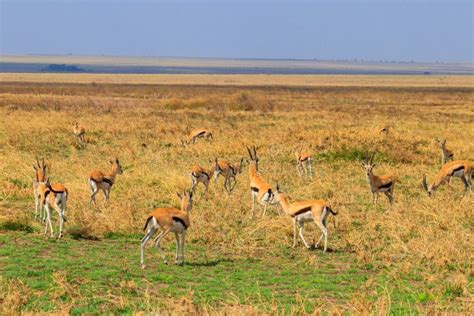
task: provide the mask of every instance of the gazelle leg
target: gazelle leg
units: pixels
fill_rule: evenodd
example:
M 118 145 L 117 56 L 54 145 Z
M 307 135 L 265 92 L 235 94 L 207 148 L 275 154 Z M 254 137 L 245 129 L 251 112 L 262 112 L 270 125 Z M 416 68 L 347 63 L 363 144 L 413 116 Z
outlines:
M 265 217 L 267 208 L 267 204 L 265 204 L 264 207 L 262 215 L 262 217 Z
M 179 246 L 180 242 L 179 240 L 179 236 L 178 232 L 175 232 L 176 244 L 176 250 L 175 259 L 175 263 L 177 266 L 179 262 L 178 260 Z
M 315 221 L 317 225 L 320 229 L 322 232 L 324 236 L 325 241 L 323 253 L 327 251 L 327 247 L 328 231 L 324 224 L 321 222 Z
M 204 183 L 205 187 L 205 193 L 209 192 L 208 191 L 209 181 L 207 181 Z
M 45 228 L 44 235 L 46 235 L 47 234 L 48 224 L 51 232 L 50 237 L 52 238 L 54 237 L 54 233 L 52 224 L 51 219 L 51 211 L 48 204 L 47 203 L 45 207 L 46 209 L 46 215 Z
M 198 183 L 194 177 L 192 177 L 192 184 L 191 191 L 194 192 L 197 184 Z
M 97 208 L 97 204 L 95 198 L 95 197 L 99 190 L 96 183 L 94 181 L 90 180 L 89 182 L 91 190 L 91 194 L 89 204 L 89 209 L 92 205 L 92 200 Z
M 252 206 L 251 211 L 252 217 L 254 216 L 255 206 L 255 202 L 256 198 L 255 194 L 251 189 L 252 202 Z
M 303 176 L 302 175 L 302 166 L 300 162 L 298 162 L 297 165 L 297 172 L 299 177 Z
M 234 182 L 235 183 L 231 186 L 230 191 L 234 191 L 232 190 L 234 189 L 237 182 L 235 178 L 235 177 L 232 178 Z
M 62 236 L 63 220 L 63 213 L 61 208 L 55 202 L 55 206 L 54 204 L 53 207 L 57 212 L 59 217 L 59 229 L 58 238 L 59 240 Z
M 299 227 L 299 235 L 300 237 L 303 241 L 306 248 L 310 249 L 310 247 L 308 243 L 306 241 L 303 234 L 304 227 L 304 223 L 300 222 L 298 223 Z
M 390 192 L 391 191 L 387 191 L 383 193 L 387 196 L 387 197 L 389 201 L 389 204 L 392 205 L 393 203 L 393 198 Z
M 294 237 L 293 240 L 293 248 L 297 247 L 296 246 L 297 240 L 296 236 L 297 238 L 297 224 L 296 219 L 293 219 L 294 232 L 293 237 Z
M 463 183 L 465 188 L 465 193 L 468 189 L 469 187 L 470 189 L 470 185 L 469 181 L 466 176 L 461 176 L 461 179 Z
M 35 218 L 36 220 L 38 216 L 39 202 L 39 198 L 37 193 L 35 189 L 34 196 L 35 194 Z M 39 215 L 40 217 L 41 219 L 41 210 Z
M 167 264 L 167 259 L 166 261 L 165 255 L 162 249 L 160 244 L 162 239 L 172 230 L 168 229 L 159 234 L 161 235 L 159 235 L 156 239 L 156 243 L 155 244 L 158 249 L 159 249 L 161 257 L 165 264 Z
M 308 160 L 307 165 L 308 173 L 311 178 L 313 176 L 312 165 L 312 161 L 310 160 Z
M 145 267 L 144 250 L 147 243 L 154 233 L 156 232 L 157 228 L 153 226 L 153 227 L 150 228 L 144 237 L 141 241 L 141 248 L 140 246 L 141 251 L 141 255 L 140 260 L 141 268 L 144 269 Z
M 182 260 L 181 265 L 183 265 L 184 267 L 185 261 L 185 257 L 184 253 L 185 243 L 186 230 L 184 230 L 182 231 L 181 248 L 181 258 Z

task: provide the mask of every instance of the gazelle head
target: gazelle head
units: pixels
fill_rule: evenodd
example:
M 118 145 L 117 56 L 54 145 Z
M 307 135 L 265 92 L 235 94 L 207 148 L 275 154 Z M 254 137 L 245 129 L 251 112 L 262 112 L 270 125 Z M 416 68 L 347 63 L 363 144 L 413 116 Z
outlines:
M 440 149 L 446 149 L 446 139 L 442 139 L 436 138 L 436 140 Z
M 44 182 L 46 178 L 46 169 L 47 167 L 43 157 L 41 165 L 38 159 L 36 159 L 36 160 L 37 165 L 32 164 L 35 171 L 35 176 L 36 182 Z
M 250 158 L 250 163 L 256 164 L 255 165 L 256 169 L 258 172 L 258 167 L 259 159 L 257 155 L 256 148 L 254 145 L 251 149 L 248 146 L 247 148 Z
M 123 170 L 121 165 L 117 157 L 115 160 L 116 161 L 110 160 L 110 164 L 112 165 L 112 169 L 119 174 L 123 174 Z
M 433 185 L 428 186 L 426 178 L 426 175 L 423 175 L 423 178 L 422 183 L 423 187 L 427 193 L 429 197 L 431 197 L 433 193 L 434 189 Z
M 183 210 L 187 212 L 190 212 L 192 209 L 192 198 L 193 194 L 192 191 L 190 191 L 185 190 L 182 194 L 178 192 L 176 193 L 179 200 L 180 200 L 181 210 Z
M 375 151 L 369 159 L 369 156 L 367 151 L 364 162 L 362 164 L 367 176 L 371 176 L 373 171 L 373 169 L 376 165 L 377 164 L 373 163 L 373 159 L 375 155 Z

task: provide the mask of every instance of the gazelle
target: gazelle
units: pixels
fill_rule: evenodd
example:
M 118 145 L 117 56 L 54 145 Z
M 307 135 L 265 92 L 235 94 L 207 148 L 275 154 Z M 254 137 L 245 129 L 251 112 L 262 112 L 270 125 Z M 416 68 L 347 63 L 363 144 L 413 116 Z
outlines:
M 393 194 L 395 182 L 397 181 L 397 176 L 376 176 L 373 172 L 373 168 L 377 165 L 373 163 L 373 159 L 375 155 L 374 152 L 369 160 L 368 154 L 367 152 L 365 160 L 362 164 L 366 172 L 367 179 L 373 196 L 373 202 L 375 206 L 377 205 L 378 195 L 379 191 L 383 193 L 387 196 L 390 204 L 393 204 Z
M 312 162 L 313 160 L 311 154 L 305 152 L 299 153 L 301 152 L 296 152 L 297 168 L 298 175 L 301 177 L 304 171 L 307 175 L 312 176 Z
M 453 161 L 454 153 L 446 148 L 446 139 L 441 139 L 436 138 L 436 140 L 441 151 L 441 164 L 442 166 L 450 161 Z
M 190 143 L 195 144 L 198 139 L 201 138 L 208 140 L 213 140 L 213 136 L 212 132 L 206 129 L 195 129 L 193 130 L 192 130 L 189 136 L 187 141 L 182 141 L 182 143 L 183 145 L 190 144 Z
M 446 182 L 450 181 L 451 177 L 457 177 L 461 178 L 465 188 L 466 192 L 468 188 L 472 192 L 472 183 L 471 179 L 473 172 L 473 168 L 470 162 L 465 160 L 457 160 L 444 164 L 435 177 L 431 185 L 427 186 L 426 175 L 423 175 L 423 181 L 422 183 L 424 188 L 430 197 L 431 197 L 433 193 L 438 187 Z
M 272 202 L 274 195 L 272 191 L 272 187 L 258 174 L 258 168 L 259 158 L 258 158 L 255 146 L 251 149 L 247 147 L 248 152 L 250 156 L 249 169 L 250 187 L 252 198 L 252 216 L 254 215 L 255 203 L 257 202 L 265 207 L 264 208 L 262 215 L 265 216 L 267 207 Z
M 307 200 L 291 203 L 289 203 L 287 195 L 280 191 L 279 185 L 277 185 L 274 203 L 279 203 L 286 214 L 292 217 L 294 226 L 293 243 L 294 248 L 296 244 L 297 225 L 299 228 L 299 235 L 303 242 L 306 248 L 310 249 L 311 247 L 305 239 L 303 234 L 304 224 L 307 222 L 314 222 L 322 232 L 322 233 L 318 241 L 314 244 L 314 248 L 316 248 L 324 236 L 324 252 L 327 252 L 327 245 L 328 231 L 326 221 L 329 214 L 337 215 L 337 213 L 332 210 L 328 202 L 321 200 Z
M 390 128 L 390 127 L 386 125 L 384 126 L 383 127 L 379 129 L 379 134 L 384 135 L 388 135 Z
M 73 132 L 77 139 L 80 144 L 84 144 L 85 142 L 85 130 L 83 126 L 80 126 L 78 122 L 75 122 L 74 126 L 73 127 Z
M 57 183 L 50 184 L 48 177 L 45 182 L 35 182 L 38 186 L 38 190 L 40 193 L 43 206 L 44 205 L 46 216 L 44 235 L 46 235 L 48 231 L 48 224 L 50 229 L 50 237 L 53 238 L 54 237 L 54 233 L 51 220 L 52 214 L 52 208 L 58 212 L 59 218 L 59 230 L 58 239 L 62 238 L 63 234 L 63 225 L 66 220 L 65 216 L 65 212 L 68 195 L 68 190 L 63 184 Z
M 97 206 L 95 198 L 96 194 L 101 190 L 102 190 L 105 198 L 104 205 L 105 206 L 109 200 L 111 188 L 115 182 L 116 175 L 124 173 L 122 167 L 118 159 L 114 159 L 116 161 L 110 160 L 111 168 L 111 172 L 103 172 L 98 170 L 94 170 L 90 172 L 88 180 L 89 185 L 91 190 L 91 194 L 89 204 L 90 208 L 93 200 L 95 206 Z
M 225 178 L 224 187 L 229 194 L 234 188 L 237 182 L 235 177 L 242 172 L 243 162 L 243 157 L 240 161 L 240 164 L 237 166 L 227 161 L 223 160 L 218 160 L 216 157 L 215 162 L 215 168 L 214 181 L 217 182 L 218 176 L 221 175 Z M 232 186 L 232 180 L 235 181 Z
M 167 264 L 166 258 L 160 245 L 162 239 L 171 232 L 175 233 L 176 243 L 176 249 L 175 264 L 179 263 L 178 258 L 179 248 L 181 248 L 181 263 L 183 266 L 185 262 L 184 249 L 186 232 L 190 225 L 190 220 L 188 214 L 192 208 L 192 199 L 193 193 L 190 191 L 185 191 L 183 194 L 177 193 L 180 203 L 181 208 L 158 208 L 150 213 L 145 224 L 144 230 L 148 230 L 141 242 L 141 256 L 140 261 L 142 270 L 146 267 L 145 265 L 144 250 L 147 243 L 156 231 L 160 229 L 161 231 L 155 240 L 155 246 L 159 249 L 161 257 L 165 264 Z M 181 247 L 179 246 L 180 242 L 179 236 L 181 233 Z
M 203 183 L 205 187 L 205 193 L 209 192 L 208 191 L 208 187 L 211 179 L 214 173 L 215 168 L 213 163 L 209 169 L 207 169 L 202 167 L 198 165 L 194 165 L 192 168 L 191 176 L 192 184 L 191 190 L 193 193 L 199 183 Z
M 46 176 L 47 164 L 46 166 L 45 162 L 43 158 L 41 164 L 37 158 L 36 161 L 37 165 L 32 164 L 35 171 L 35 177 L 33 180 L 33 191 L 35 199 L 35 220 L 38 216 L 38 212 L 39 210 L 39 214 L 40 220 L 44 220 L 46 215 L 43 208 L 43 204 L 41 200 L 41 193 L 39 189 L 39 183 L 41 183 L 45 182 L 47 177 Z

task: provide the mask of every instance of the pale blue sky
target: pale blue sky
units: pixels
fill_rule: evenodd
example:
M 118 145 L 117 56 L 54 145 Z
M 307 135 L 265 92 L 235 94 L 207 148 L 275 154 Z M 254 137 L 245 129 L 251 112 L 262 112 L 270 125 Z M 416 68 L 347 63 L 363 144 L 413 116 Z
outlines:
M 191 1 L 116 1 L 110 0 L 82 1 L 0 0 L 0 54 L 59 54 L 90 55 L 163 56 L 246 58 L 348 59 L 415 61 L 473 61 L 473 1 L 447 0 L 422 1 L 418 0 L 336 1 L 230 1 Z

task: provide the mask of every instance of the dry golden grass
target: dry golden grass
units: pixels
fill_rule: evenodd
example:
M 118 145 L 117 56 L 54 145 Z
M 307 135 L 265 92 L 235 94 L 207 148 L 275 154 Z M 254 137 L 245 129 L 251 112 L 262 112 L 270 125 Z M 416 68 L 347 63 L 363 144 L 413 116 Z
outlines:
M 456 178 L 450 188 L 441 188 L 431 200 L 421 189 L 421 177 L 425 172 L 431 180 L 439 168 L 440 153 L 434 140 L 436 136 L 446 138 L 457 159 L 473 160 L 474 110 L 471 77 L 423 78 L 392 77 L 388 80 L 378 77 L 328 77 L 329 84 L 340 87 L 323 87 L 327 77 L 274 76 L 263 80 L 242 76 L 233 77 L 231 85 L 253 85 L 249 87 L 231 87 L 223 76 L 178 76 L 14 75 L 1 75 L 8 82 L 0 88 L 0 193 L 3 200 L 0 205 L 0 220 L 30 221 L 34 205 L 31 186 L 34 157 L 45 157 L 51 161 L 51 180 L 64 183 L 70 191 L 66 231 L 72 227 L 84 229 L 96 237 L 108 232 L 140 233 L 147 213 L 155 207 L 175 204 L 174 191 L 190 187 L 189 170 L 194 163 L 208 165 L 209 159 L 224 158 L 237 162 L 246 155 L 245 145 L 258 145 L 261 162 L 261 173 L 271 183 L 279 182 L 294 200 L 312 198 L 329 199 L 339 213 L 336 219 L 330 218 L 329 247 L 340 252 L 347 252 L 355 262 L 373 267 L 377 274 L 343 307 L 323 305 L 322 309 L 337 312 L 343 310 L 362 313 L 369 311 L 390 311 L 391 297 L 389 291 L 373 301 L 366 298 L 367 292 L 380 290 L 375 280 L 381 276 L 394 283 L 413 275 L 413 281 L 435 299 L 413 306 L 420 312 L 453 311 L 472 311 L 474 234 L 473 194 L 462 196 L 462 183 Z M 243 169 L 234 192 L 229 196 L 223 192 L 222 179 L 217 186 L 212 183 L 207 197 L 200 186 L 196 196 L 188 242 L 196 243 L 224 254 L 253 257 L 275 252 L 291 245 L 292 227 L 289 218 L 276 216 L 276 207 L 269 208 L 270 216 L 251 218 L 247 168 Z M 108 168 L 108 160 L 118 156 L 124 167 L 124 174 L 117 177 L 108 208 L 87 208 L 89 192 L 86 184 L 88 171 L 95 168 Z M 395 185 L 395 204 L 388 210 L 386 197 L 380 196 L 377 210 L 370 204 L 371 194 L 360 164 L 361 155 L 366 149 L 378 151 L 376 174 L 394 173 L 401 181 Z M 296 145 L 315 153 L 314 178 L 297 178 L 294 157 Z M 200 127 L 212 129 L 215 140 L 186 147 L 179 146 L 179 139 L 191 129 Z M 78 146 L 72 133 L 72 125 L 77 119 L 86 129 L 86 147 Z M 241 306 L 237 305 L 218 308 L 223 313 L 259 313 L 250 306 Z M 21 286 L 8 283 L 13 310 L 21 301 L 13 301 L 12 291 L 24 291 Z M 306 264 L 318 267 L 318 253 L 307 253 Z M 391 127 L 388 136 L 379 136 L 378 131 L 384 124 Z M 443 296 L 447 289 L 455 290 L 458 296 L 450 298 Z M 186 85 L 197 80 L 200 84 L 223 85 L 210 87 Z M 190 314 L 195 307 L 184 302 L 181 307 Z M 64 285 L 55 296 L 75 289 Z M 64 276 L 59 273 L 52 277 L 63 285 Z M 145 83 L 165 83 L 165 85 L 138 85 Z M 206 313 L 217 312 L 210 305 Z M 302 88 L 291 85 L 319 86 Z M 94 85 L 78 84 L 93 81 Z M 37 84 L 20 81 L 44 82 Z M 122 82 L 134 84 L 113 85 Z

